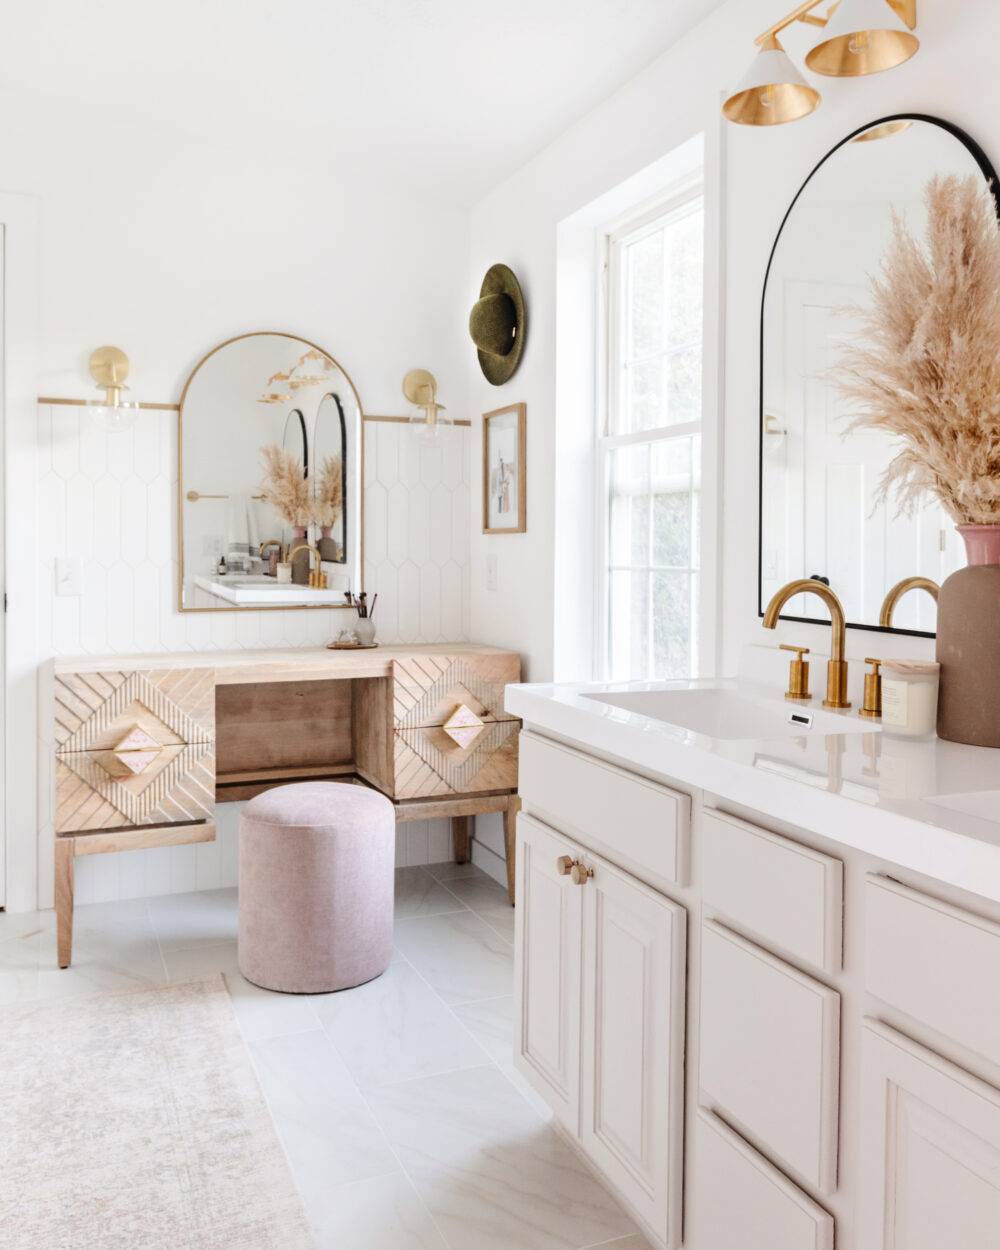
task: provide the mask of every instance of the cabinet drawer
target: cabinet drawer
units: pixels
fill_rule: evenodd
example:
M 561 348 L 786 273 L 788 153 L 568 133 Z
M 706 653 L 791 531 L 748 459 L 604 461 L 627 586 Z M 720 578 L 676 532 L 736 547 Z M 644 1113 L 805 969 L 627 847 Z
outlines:
M 861 1141 L 857 1243 L 859 1247 L 890 1247 L 894 1250 L 990 1250 L 1000 1244 L 1000 1092 L 880 1023 L 868 1020 L 862 1032 Z
M 577 751 L 527 732 L 521 735 L 519 790 L 526 807 L 544 814 L 548 821 L 579 836 L 589 846 L 605 851 L 613 860 L 646 876 L 650 872 L 669 882 L 686 884 L 690 819 L 690 797 Z
M 481 721 L 508 720 L 503 705 L 505 686 L 520 681 L 520 658 L 516 652 L 498 652 L 488 654 L 440 655 L 422 654 L 394 660 L 392 666 L 393 719 L 395 728 L 404 729 L 443 725 L 462 709 Z
M 873 995 L 996 1064 L 1000 1064 L 1000 1015 L 995 990 L 1000 974 L 1000 925 L 918 892 L 882 876 L 870 875 L 866 880 L 866 925 L 865 986 Z
M 518 774 L 518 743 L 519 721 L 506 720 L 485 723 L 466 746 L 453 740 L 443 727 L 435 726 L 396 731 L 394 735 L 393 794 L 395 798 L 416 798 L 478 793 L 516 789 Z
M 834 1250 L 834 1219 L 711 1113 L 699 1109 L 697 1118 L 694 1193 L 694 1224 L 698 1250 L 806 1250 Z
M 215 785 L 215 749 L 210 742 L 166 746 L 140 753 L 104 751 L 59 753 L 56 758 L 55 832 L 60 833 L 151 826 L 210 820 L 214 817 Z
M 728 815 L 705 811 L 702 838 L 702 873 L 704 901 L 735 927 L 797 959 L 832 974 L 842 967 L 843 866 L 840 861 Z
M 54 738 L 58 753 L 115 750 L 132 732 L 139 732 L 161 746 L 213 741 L 214 737 L 215 705 L 215 673 L 212 668 L 77 672 L 57 674 L 54 679 Z
M 707 1099 L 765 1149 L 813 1186 L 827 1193 L 835 1188 L 837 1169 L 840 995 L 711 921 L 702 927 L 702 972 L 700 1050 L 700 1086 Z

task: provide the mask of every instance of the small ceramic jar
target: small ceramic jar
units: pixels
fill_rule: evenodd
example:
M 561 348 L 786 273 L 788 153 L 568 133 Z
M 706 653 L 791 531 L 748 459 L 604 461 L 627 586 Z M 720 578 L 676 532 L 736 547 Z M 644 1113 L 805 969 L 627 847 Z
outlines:
M 276 565 L 276 578 L 278 583 L 290 583 L 292 579 L 292 565 L 288 562 L 278 562 Z
M 887 660 L 882 663 L 882 731 L 892 736 L 922 738 L 933 736 L 936 732 L 940 665 L 935 662 Z

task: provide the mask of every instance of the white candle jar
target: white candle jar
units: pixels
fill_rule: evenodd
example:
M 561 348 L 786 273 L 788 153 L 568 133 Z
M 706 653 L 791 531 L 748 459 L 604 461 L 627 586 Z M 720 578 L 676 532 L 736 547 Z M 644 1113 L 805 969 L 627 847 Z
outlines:
M 926 738 L 936 734 L 937 708 L 940 668 L 937 662 L 885 660 L 882 665 L 882 718 L 883 732 L 897 737 Z

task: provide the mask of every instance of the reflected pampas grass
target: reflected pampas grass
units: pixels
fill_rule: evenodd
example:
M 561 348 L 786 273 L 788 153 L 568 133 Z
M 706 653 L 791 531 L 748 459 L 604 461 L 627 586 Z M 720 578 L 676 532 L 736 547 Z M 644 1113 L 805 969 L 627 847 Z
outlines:
M 260 449 L 265 471 L 261 489 L 264 500 L 272 506 L 288 525 L 299 527 L 309 526 L 313 507 L 308 483 L 305 477 L 302 463 L 287 451 L 275 444 L 269 444 Z
M 957 524 L 1000 524 L 1000 231 L 994 199 L 978 178 L 950 176 L 931 179 L 925 193 L 928 215 L 926 241 L 917 240 L 899 214 L 893 214 L 893 234 L 878 278 L 873 278 L 871 307 L 850 310 L 861 319 L 862 333 L 838 357 L 836 387 L 858 410 L 848 430 L 871 430 L 897 437 L 902 446 L 881 476 L 879 498 L 895 498 L 900 512 L 912 515 L 930 496 L 937 499 Z

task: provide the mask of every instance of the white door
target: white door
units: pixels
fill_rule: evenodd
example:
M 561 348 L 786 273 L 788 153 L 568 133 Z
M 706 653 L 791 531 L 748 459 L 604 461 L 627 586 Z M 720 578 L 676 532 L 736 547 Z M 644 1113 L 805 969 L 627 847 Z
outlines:
M 859 1245 L 868 1250 L 994 1250 L 1000 1247 L 1000 1092 L 880 1023 L 867 1020 L 863 1037 Z
M 579 859 L 579 848 L 529 816 L 520 814 L 517 823 L 515 968 L 516 1017 L 515 1064 L 575 1138 L 579 1132 L 580 1006 L 582 890 L 560 871 L 561 858 Z
M 575 891 L 583 896 L 583 1025 L 581 1142 L 593 1161 L 669 1247 L 681 1245 L 686 910 L 597 857 L 584 853 L 583 862 L 594 874 Z

